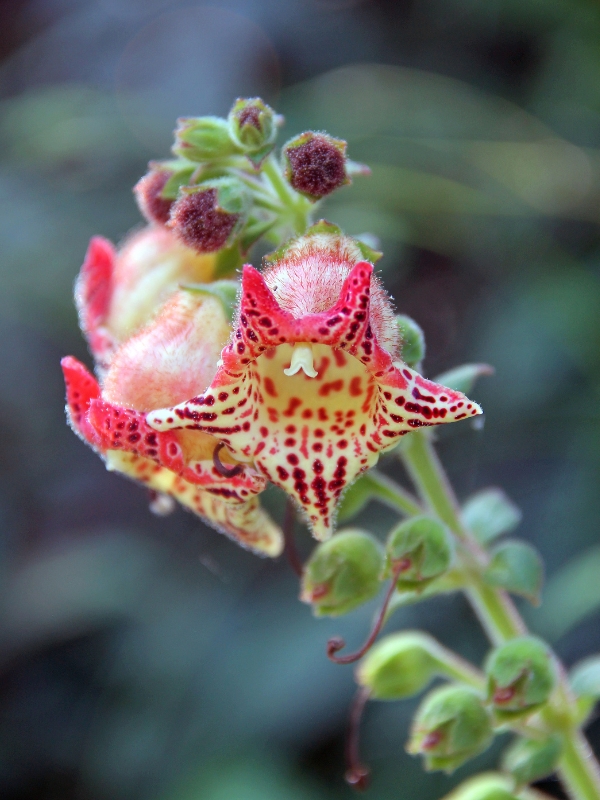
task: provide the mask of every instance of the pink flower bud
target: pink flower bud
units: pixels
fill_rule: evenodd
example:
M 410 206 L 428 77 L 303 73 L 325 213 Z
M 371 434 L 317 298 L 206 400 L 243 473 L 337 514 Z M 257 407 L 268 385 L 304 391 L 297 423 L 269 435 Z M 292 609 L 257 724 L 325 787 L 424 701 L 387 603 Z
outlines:
M 134 193 L 141 212 L 148 222 L 164 225 L 168 222 L 173 201 L 162 196 L 163 189 L 174 173 L 170 170 L 164 169 L 153 169 L 140 179 L 134 188 Z

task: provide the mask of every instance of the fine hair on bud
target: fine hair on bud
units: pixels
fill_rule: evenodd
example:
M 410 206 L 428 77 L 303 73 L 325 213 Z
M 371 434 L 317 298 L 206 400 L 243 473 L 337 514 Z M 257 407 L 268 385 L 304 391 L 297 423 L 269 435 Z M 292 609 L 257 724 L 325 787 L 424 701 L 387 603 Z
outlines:
M 318 199 L 326 196 L 348 182 L 345 153 L 346 143 L 324 134 L 308 132 L 302 134 L 286 144 L 283 151 L 286 164 L 286 177 L 295 190 L 313 199 Z
M 198 252 L 207 253 L 218 251 L 226 246 L 241 215 L 223 210 L 218 206 L 218 191 L 215 187 L 192 191 L 184 191 L 182 195 L 173 206 L 170 216 L 169 226 L 183 243 Z
M 169 169 L 152 169 L 140 179 L 133 189 L 135 197 L 141 213 L 149 222 L 164 225 L 169 221 L 173 200 L 164 198 L 163 191 L 165 186 L 174 173 Z

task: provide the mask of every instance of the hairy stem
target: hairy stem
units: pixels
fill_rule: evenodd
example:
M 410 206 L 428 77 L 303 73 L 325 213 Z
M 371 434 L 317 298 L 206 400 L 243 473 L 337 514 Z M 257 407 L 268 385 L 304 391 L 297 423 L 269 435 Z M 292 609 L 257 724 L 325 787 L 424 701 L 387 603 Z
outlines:
M 482 572 L 487 556 L 478 543 L 461 522 L 458 503 L 442 465 L 427 434 L 423 430 L 410 434 L 402 444 L 399 453 L 423 501 L 456 535 L 459 545 L 459 557 L 463 563 L 466 579 L 465 593 L 491 641 L 496 645 L 528 632 L 525 624 L 509 596 L 504 592 L 488 586 L 483 582 Z M 580 730 L 571 725 L 566 728 L 558 722 L 555 726 L 563 735 L 566 743 L 558 771 L 564 785 L 573 800 L 600 800 L 600 768 Z M 554 704 L 560 718 L 572 718 L 571 709 L 572 699 L 564 676 L 555 697 Z

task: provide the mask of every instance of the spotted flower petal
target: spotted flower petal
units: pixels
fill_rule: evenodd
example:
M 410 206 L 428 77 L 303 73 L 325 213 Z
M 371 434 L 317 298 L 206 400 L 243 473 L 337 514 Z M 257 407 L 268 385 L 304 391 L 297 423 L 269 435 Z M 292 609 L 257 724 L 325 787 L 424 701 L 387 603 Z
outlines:
M 394 357 L 398 337 L 391 304 L 359 247 L 345 236 L 319 234 L 301 239 L 263 274 L 250 266 L 244 266 L 239 311 L 232 338 L 221 354 L 221 364 L 207 390 L 188 401 L 149 413 L 146 420 L 155 430 L 165 432 L 185 428 L 208 433 L 225 443 L 237 459 L 253 463 L 259 471 L 294 497 L 305 512 L 316 539 L 326 539 L 333 530 L 335 507 L 343 491 L 359 474 L 376 463 L 381 452 L 395 445 L 400 437 L 416 428 L 451 422 L 481 413 L 481 408 L 462 394 L 427 380 Z

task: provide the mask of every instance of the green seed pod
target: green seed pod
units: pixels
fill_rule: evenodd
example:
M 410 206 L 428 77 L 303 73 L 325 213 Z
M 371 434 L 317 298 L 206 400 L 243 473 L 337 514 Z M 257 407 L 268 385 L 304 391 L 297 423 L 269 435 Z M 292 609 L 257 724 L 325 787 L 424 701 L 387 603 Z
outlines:
M 509 641 L 492 652 L 485 667 L 488 678 L 488 696 L 498 715 L 508 718 L 530 713 L 547 701 L 557 681 L 557 669 L 554 657 L 547 645 L 537 637 L 527 636 Z
M 397 585 L 399 589 L 412 590 L 424 587 L 448 570 L 452 562 L 454 554 L 453 540 L 448 530 L 439 520 L 426 516 L 417 516 L 409 519 L 394 528 L 389 534 L 386 545 L 386 558 L 385 577 L 390 577 L 395 569 L 400 569 Z
M 424 333 L 421 327 L 411 318 L 405 315 L 396 315 L 396 322 L 400 332 L 402 344 L 401 359 L 410 367 L 415 367 L 424 359 L 426 349 Z
M 217 161 L 232 155 L 239 151 L 231 138 L 229 127 L 226 120 L 216 117 L 201 117 L 199 118 L 178 118 L 177 123 L 177 128 L 175 132 L 175 143 L 172 149 L 175 154 L 192 161 L 199 163 Z
M 446 800 L 517 800 L 516 795 L 512 791 L 512 781 L 508 776 L 497 773 L 490 772 L 477 775 L 468 779 L 443 799 Z
M 307 563 L 303 574 L 300 599 L 312 605 L 314 614 L 318 616 L 338 616 L 346 613 L 374 597 L 378 592 L 381 586 L 379 578 L 383 563 L 383 554 L 377 539 L 358 529 L 348 529 L 335 535 L 328 541 L 317 546 Z
M 561 756 L 562 748 L 562 740 L 560 736 L 554 735 L 545 739 L 539 740 L 518 738 L 504 753 L 502 761 L 502 768 L 512 774 L 519 786 L 525 785 L 541 779 L 553 773 Z
M 493 733 L 491 716 L 484 704 L 482 697 L 474 690 L 463 686 L 453 685 L 437 689 L 428 694 L 417 711 L 413 724 L 410 740 L 406 750 L 410 753 L 423 755 L 426 770 L 442 770 L 450 773 L 463 763 L 486 749 L 492 741 Z
M 406 631 L 388 636 L 376 644 L 369 652 L 358 667 L 356 677 L 359 684 L 369 688 L 371 699 L 396 700 L 415 695 L 424 689 L 436 675 L 443 673 L 442 665 L 438 656 L 443 656 L 443 649 L 430 635 L 417 631 Z
M 273 110 L 259 98 L 239 98 L 234 104 L 229 113 L 228 120 L 230 137 L 237 147 L 248 156 L 254 164 L 259 164 L 273 149 L 277 133 L 277 119 Z

